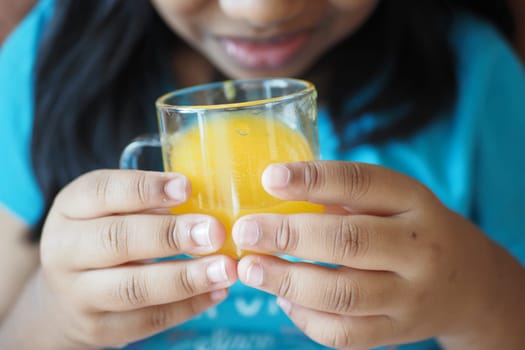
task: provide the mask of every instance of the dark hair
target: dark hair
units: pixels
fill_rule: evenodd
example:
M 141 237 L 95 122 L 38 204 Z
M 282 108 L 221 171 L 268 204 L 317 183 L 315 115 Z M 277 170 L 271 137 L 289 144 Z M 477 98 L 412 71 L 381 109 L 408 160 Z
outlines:
M 154 100 L 164 92 L 162 84 L 170 79 L 165 58 L 174 41 L 173 36 L 152 8 L 149 0 L 101 0 L 91 1 L 57 0 L 53 18 L 42 40 L 37 63 L 34 122 L 32 141 L 32 161 L 37 180 L 43 195 L 46 214 L 57 192 L 74 178 L 85 172 L 99 168 L 114 168 L 118 166 L 118 157 L 125 144 L 132 138 L 152 128 L 148 120 L 154 120 Z M 43 220 L 31 233 L 31 240 L 38 240 Z
M 515 23 L 512 14 L 508 5 L 509 0 L 454 0 L 458 9 L 470 11 L 487 20 L 493 23 L 497 29 L 499 29 L 503 35 L 510 39 L 514 38 L 515 32 Z
M 59 190 L 82 173 L 99 168 L 116 168 L 122 147 L 134 137 L 150 129 L 155 100 L 172 81 L 166 57 L 170 57 L 175 45 L 179 42 L 156 13 L 148 0 L 103 0 L 91 1 L 57 0 L 53 19 L 42 41 L 37 64 L 34 123 L 32 143 L 32 161 L 37 180 L 43 194 L 46 214 Z M 397 121 L 351 142 L 380 142 L 389 138 L 409 135 L 451 105 L 455 96 L 454 58 L 448 43 L 449 26 L 456 13 L 450 2 L 426 0 L 381 1 L 378 8 L 362 29 L 330 52 L 306 75 L 319 85 L 320 96 L 327 104 L 339 129 L 344 124 L 359 117 L 362 113 L 388 110 L 402 106 L 407 108 Z M 348 113 L 343 113 L 345 101 L 372 80 L 383 76 L 384 83 L 378 93 L 364 105 Z M 41 233 L 41 223 L 31 232 L 31 239 L 37 242 Z

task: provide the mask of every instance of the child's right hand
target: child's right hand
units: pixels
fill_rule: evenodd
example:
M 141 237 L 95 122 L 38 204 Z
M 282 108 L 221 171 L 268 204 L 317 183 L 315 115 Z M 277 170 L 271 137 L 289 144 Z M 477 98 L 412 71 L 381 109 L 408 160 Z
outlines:
M 56 198 L 44 227 L 41 245 L 42 272 L 38 298 L 49 312 L 50 324 L 70 349 L 97 348 L 123 345 L 156 333 L 183 322 L 217 303 L 226 296 L 227 289 L 237 279 L 236 264 L 231 258 L 216 255 L 193 260 L 153 262 L 154 259 L 182 254 L 203 254 L 215 251 L 224 243 L 225 231 L 216 219 L 202 215 L 170 216 L 169 208 L 182 203 L 189 195 L 190 189 L 183 175 L 151 172 L 116 170 L 102 170 L 83 175 L 63 189 Z

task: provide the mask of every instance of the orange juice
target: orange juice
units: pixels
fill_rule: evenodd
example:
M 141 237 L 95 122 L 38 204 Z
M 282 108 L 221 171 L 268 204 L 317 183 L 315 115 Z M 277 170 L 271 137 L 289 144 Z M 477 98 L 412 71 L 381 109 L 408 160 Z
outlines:
M 297 131 L 290 128 L 280 121 L 262 116 L 249 115 L 244 112 L 241 114 L 225 114 L 203 118 L 193 126 L 169 136 L 169 147 L 164 159 L 167 170 L 185 174 L 192 182 L 192 194 L 186 204 L 172 208 L 173 214 L 194 213 L 208 214 L 218 218 L 225 227 L 227 234 L 226 242 L 219 252 L 238 259 L 246 253 L 236 247 L 231 236 L 232 225 L 240 216 L 256 213 L 280 213 L 323 212 L 323 206 L 299 201 L 282 201 L 266 193 L 261 184 L 261 174 L 270 163 L 309 160 L 315 159 L 313 153 L 306 139 Z

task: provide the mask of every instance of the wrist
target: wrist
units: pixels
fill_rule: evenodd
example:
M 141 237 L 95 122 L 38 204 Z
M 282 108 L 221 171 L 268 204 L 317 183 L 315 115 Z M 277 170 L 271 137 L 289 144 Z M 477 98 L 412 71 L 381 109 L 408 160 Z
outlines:
M 525 349 L 525 332 L 523 332 L 523 323 L 525 319 L 525 301 L 523 297 L 525 293 L 525 270 L 515 259 L 505 259 L 508 263 L 501 266 L 499 277 L 493 285 L 496 293 L 489 293 L 492 299 L 480 307 L 479 311 L 470 324 L 464 326 L 462 331 L 438 338 L 441 345 L 448 350 L 462 350 L 466 349 L 489 350 L 501 348 L 508 350 L 520 350 Z

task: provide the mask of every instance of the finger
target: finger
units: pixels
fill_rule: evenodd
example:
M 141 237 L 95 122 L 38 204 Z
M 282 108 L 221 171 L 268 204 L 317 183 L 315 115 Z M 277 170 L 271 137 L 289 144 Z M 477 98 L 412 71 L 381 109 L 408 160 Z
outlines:
M 383 167 L 362 163 L 330 161 L 315 161 L 274 164 L 269 166 L 264 172 L 262 178 L 263 185 L 267 192 L 279 198 L 290 200 L 306 200 L 316 203 L 342 206 L 355 213 L 364 212 L 377 215 L 392 215 L 402 213 L 411 209 L 416 203 L 415 199 L 423 193 L 431 194 L 422 184 L 402 174 Z
M 272 257 L 252 255 L 241 259 L 238 266 L 238 273 L 240 281 L 249 286 L 260 289 L 312 309 L 343 315 L 358 316 L 380 314 L 391 312 L 403 297 L 401 292 L 403 281 L 400 277 L 392 273 L 379 271 L 375 272 L 343 268 L 332 269 L 308 263 L 292 263 Z
M 85 174 L 64 188 L 55 199 L 54 207 L 63 215 L 70 218 L 83 219 L 99 217 L 119 213 L 131 213 L 158 208 L 167 208 L 185 202 L 189 195 L 191 189 L 186 177 L 180 174 L 131 170 L 99 170 Z
M 183 300 L 205 293 L 226 288 L 232 285 L 237 278 L 236 264 L 232 259 L 225 256 L 213 256 L 199 259 L 136 265 L 132 266 L 128 265 L 116 268 L 89 271 L 78 274 L 74 288 L 77 290 L 88 310 L 99 311 L 126 311 L 151 306 L 165 304 Z
M 396 321 L 386 316 L 382 315 L 359 317 L 346 317 L 309 309 L 299 305 L 290 302 L 284 299 L 278 299 L 278 303 L 283 310 L 289 317 L 295 325 L 314 341 L 332 348 L 352 350 L 361 350 L 368 349 L 390 344 L 396 343 Z
M 220 302 L 227 297 L 228 291 L 223 289 L 201 295 L 182 301 L 119 313 L 103 313 L 97 321 L 87 333 L 90 339 L 97 339 L 100 347 L 117 346 L 121 347 L 126 344 L 145 338 L 180 324 L 188 320 Z
M 396 271 L 408 264 L 406 257 L 411 253 L 417 243 L 417 232 L 409 229 L 406 218 L 401 216 L 391 217 L 383 217 L 358 215 L 297 214 L 293 215 L 260 214 L 243 217 L 236 222 L 233 228 L 233 237 L 239 248 L 251 251 L 290 255 L 305 259 L 343 265 L 360 269 Z
M 72 233 L 56 240 L 53 248 L 56 252 L 51 258 L 55 260 L 55 264 L 63 266 L 66 260 L 69 269 L 77 270 L 107 267 L 135 261 L 173 256 L 182 254 L 199 255 L 209 254 L 217 250 L 223 245 L 226 233 L 223 226 L 217 219 L 203 215 L 150 215 L 138 214 L 134 215 L 110 216 L 97 219 L 83 221 L 80 225 L 78 221 L 68 221 L 69 225 L 65 230 Z

